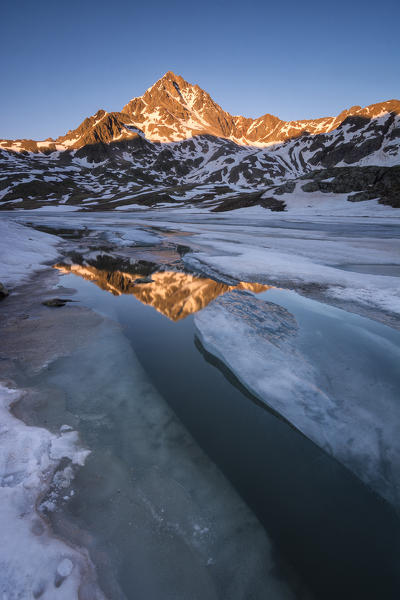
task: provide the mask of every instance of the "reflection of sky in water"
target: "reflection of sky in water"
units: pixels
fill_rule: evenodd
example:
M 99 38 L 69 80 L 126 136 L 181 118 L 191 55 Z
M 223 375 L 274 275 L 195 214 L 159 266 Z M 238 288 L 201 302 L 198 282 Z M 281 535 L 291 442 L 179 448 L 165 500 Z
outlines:
M 197 277 L 183 272 L 167 271 L 156 272 L 151 275 L 152 282 L 142 283 L 136 281 L 142 277 L 139 273 L 133 274 L 117 270 L 111 271 L 88 265 L 75 264 L 71 265 L 58 264 L 54 267 L 65 273 L 71 273 L 93 282 L 102 289 L 110 292 L 114 295 L 131 294 L 144 304 L 150 305 L 172 321 L 178 321 L 204 308 L 213 300 L 219 296 L 233 290 L 246 290 L 256 293 L 267 291 L 271 286 L 256 283 L 242 282 L 235 286 L 220 283 L 208 278 Z

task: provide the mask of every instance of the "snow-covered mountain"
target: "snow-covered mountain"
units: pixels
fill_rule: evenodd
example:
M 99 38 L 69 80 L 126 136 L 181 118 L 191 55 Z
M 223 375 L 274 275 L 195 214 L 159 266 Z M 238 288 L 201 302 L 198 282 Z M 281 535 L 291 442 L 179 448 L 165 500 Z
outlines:
M 294 190 L 300 177 L 310 179 L 312 183 L 298 182 L 315 190 L 360 194 L 355 199 L 380 198 L 382 202 L 397 205 L 399 194 L 400 100 L 392 100 L 362 108 L 358 106 L 342 111 L 338 116 L 311 120 L 285 121 L 268 114 L 256 119 L 230 115 L 214 102 L 208 93 L 169 71 L 140 97 L 134 98 L 119 112 L 99 111 L 73 130 L 55 140 L 0 140 L 0 161 L 2 176 L 0 183 L 1 208 L 33 208 L 51 203 L 81 206 L 86 209 L 108 209 L 131 204 L 188 203 L 201 202 L 222 210 L 258 203 L 278 211 L 282 206 L 277 196 Z

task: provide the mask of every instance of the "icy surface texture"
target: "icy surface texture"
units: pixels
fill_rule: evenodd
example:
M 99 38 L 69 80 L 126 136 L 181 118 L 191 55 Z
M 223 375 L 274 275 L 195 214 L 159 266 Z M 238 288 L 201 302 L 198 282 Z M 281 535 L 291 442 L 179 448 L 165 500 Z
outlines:
M 204 274 L 218 274 L 222 279 L 227 276 L 240 281 L 256 281 L 260 283 L 282 285 L 319 297 L 333 304 L 344 306 L 361 314 L 376 314 L 382 321 L 384 312 L 393 314 L 397 320 L 400 313 L 400 291 L 399 280 L 389 268 L 400 269 L 400 218 L 398 209 L 390 209 L 390 214 L 350 215 L 345 220 L 334 214 L 315 212 L 311 215 L 280 213 L 279 219 L 264 209 L 257 207 L 220 214 L 210 214 L 200 209 L 153 210 L 127 214 L 97 213 L 95 217 L 89 214 L 77 213 L 62 215 L 63 227 L 87 227 L 98 235 L 108 229 L 104 236 L 118 247 L 120 252 L 129 250 L 129 245 L 156 243 L 163 236 L 157 228 L 157 234 L 151 226 L 170 231 L 168 240 L 186 244 L 194 251 L 185 255 L 183 259 L 188 268 Z M 25 211 L 18 218 L 58 228 L 61 217 Z M 365 203 L 346 202 L 346 206 L 354 207 Z M 389 207 L 381 206 L 384 211 Z
M 209 460 L 152 385 L 121 331 L 107 324 L 89 346 L 55 363 L 41 385 L 64 391 L 66 412 L 55 411 L 47 417 L 55 424 L 77 421 L 79 430 L 91 449 L 91 454 L 73 485 L 76 493 L 70 504 L 73 514 L 69 523 L 60 522 L 61 514 L 52 513 L 64 532 L 89 529 L 91 536 L 84 537 L 91 556 L 99 568 L 100 582 L 107 597 L 115 599 L 137 598 L 208 600 L 227 598 L 234 600 L 270 598 L 282 600 L 296 597 L 290 581 L 281 578 L 276 550 L 263 528 L 215 465 Z M 79 535 L 74 540 L 78 545 L 81 541 Z
M 2 540 L 0 547 L 0 592 L 3 600 L 40 598 L 44 600 L 71 600 L 81 594 L 90 594 L 90 598 L 100 600 L 104 597 L 95 584 L 94 569 L 85 550 L 75 549 L 53 536 L 51 532 L 36 510 L 37 499 L 44 493 L 55 475 L 59 463 L 62 458 L 71 465 L 83 463 L 89 452 L 79 447 L 76 432 L 70 431 L 56 435 L 38 427 L 29 427 L 9 413 L 10 405 L 19 398 L 20 392 L 0 385 L 0 525 Z M 63 474 L 59 472 L 58 483 L 62 487 Z
M 184 259 L 187 264 L 196 268 L 206 265 L 220 272 L 242 280 L 281 284 L 294 288 L 308 287 L 330 301 L 334 299 L 357 303 L 376 311 L 389 311 L 400 315 L 400 290 L 398 277 L 384 275 L 384 265 L 400 266 L 399 255 L 400 249 L 399 228 L 394 225 L 362 225 L 356 222 L 352 227 L 334 223 L 322 224 L 315 222 L 305 224 L 280 222 L 278 227 L 270 226 L 265 221 L 257 225 L 249 222 L 247 227 L 232 220 L 229 224 L 221 222 L 216 226 L 210 223 L 210 227 L 192 226 L 187 227 L 198 234 L 193 240 L 201 252 L 186 255 Z M 371 267 L 365 272 L 357 272 L 357 264 Z M 350 270 L 344 270 L 347 264 L 354 265 Z
M 42 262 L 56 260 L 58 253 L 55 247 L 60 240 L 56 237 L 25 227 L 10 220 L 1 218 L 0 223 L 0 282 L 7 285 L 15 285 L 28 277 L 34 271 L 43 268 Z
M 205 349 L 222 361 L 254 395 L 278 412 L 306 435 L 349 468 L 362 480 L 395 505 L 400 506 L 400 439 L 398 435 L 398 424 L 400 420 L 400 406 L 396 389 L 396 365 L 400 364 L 400 349 L 390 342 L 367 332 L 360 342 L 376 344 L 387 356 L 388 364 L 392 362 L 392 368 L 386 375 L 387 379 L 380 381 L 365 362 L 366 372 L 351 371 L 351 364 L 342 364 L 340 357 L 330 373 L 329 361 L 317 356 L 312 363 L 300 343 L 300 336 L 293 316 L 285 309 L 275 304 L 258 299 L 246 292 L 232 292 L 219 298 L 194 317 L 198 335 Z M 320 365 L 328 376 L 321 377 L 319 371 Z M 357 330 L 350 328 L 348 334 L 357 334 Z M 356 370 L 358 365 L 354 355 Z

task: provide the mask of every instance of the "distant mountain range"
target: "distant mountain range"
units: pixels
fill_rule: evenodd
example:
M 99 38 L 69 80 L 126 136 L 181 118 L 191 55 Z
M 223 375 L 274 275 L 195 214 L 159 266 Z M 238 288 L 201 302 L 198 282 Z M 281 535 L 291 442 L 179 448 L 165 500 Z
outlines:
M 33 208 L 53 204 L 78 205 L 86 210 L 107 210 L 132 204 L 156 205 L 200 204 L 215 210 L 225 210 L 257 204 L 276 210 L 284 209 L 283 195 L 294 191 L 300 177 L 302 188 L 308 185 L 308 191 L 348 193 L 354 202 L 374 198 L 394 206 L 399 205 L 400 100 L 390 100 L 365 107 L 355 106 L 335 116 L 310 120 L 284 121 L 268 113 L 256 119 L 230 115 L 214 102 L 208 93 L 169 71 L 141 96 L 128 102 L 120 112 L 99 111 L 86 119 L 77 128 L 54 140 L 0 140 L 0 207 L 4 209 L 17 208 Z

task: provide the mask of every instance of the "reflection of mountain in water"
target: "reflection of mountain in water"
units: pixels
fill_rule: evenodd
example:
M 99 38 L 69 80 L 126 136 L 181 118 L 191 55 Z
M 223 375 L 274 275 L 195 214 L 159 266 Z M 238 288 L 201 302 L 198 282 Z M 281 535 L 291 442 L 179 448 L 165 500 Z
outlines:
M 153 306 L 156 310 L 175 322 L 202 309 L 209 304 L 212 300 L 225 293 L 234 290 L 247 290 L 255 293 L 259 293 L 270 288 L 271 286 L 254 283 L 242 282 L 235 286 L 219 283 L 211 279 L 196 277 L 187 273 L 171 271 L 156 272 L 151 275 L 152 282 L 146 283 L 134 283 L 141 275 L 128 273 L 116 270 L 110 271 L 92 266 L 75 264 L 71 265 L 58 264 L 54 267 L 65 273 L 73 273 L 93 282 L 101 288 L 116 295 L 131 294 L 143 303 Z

